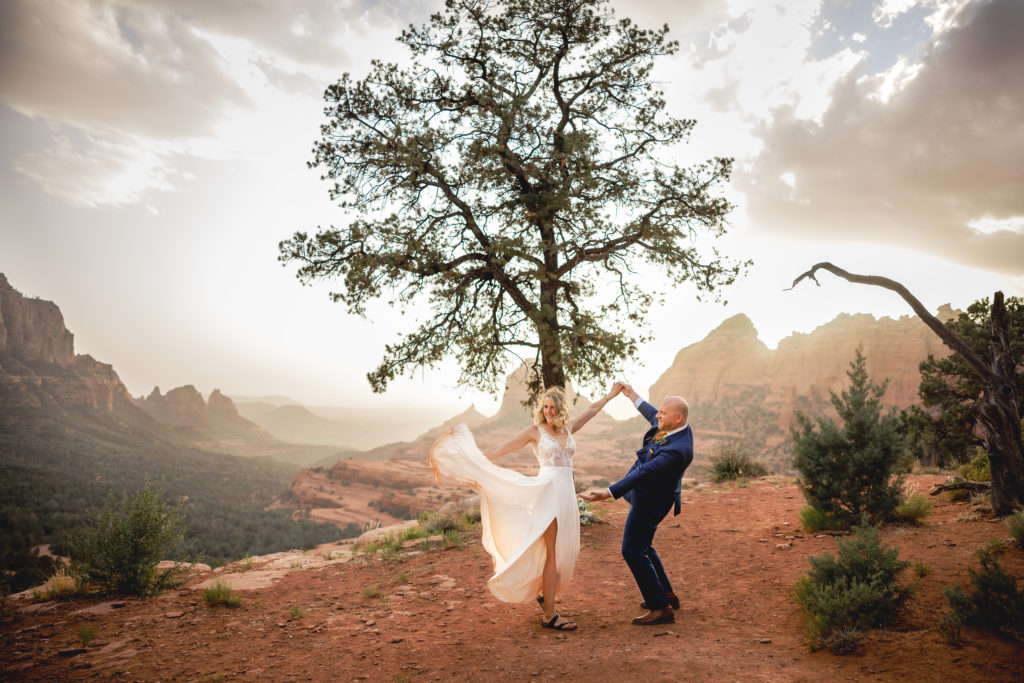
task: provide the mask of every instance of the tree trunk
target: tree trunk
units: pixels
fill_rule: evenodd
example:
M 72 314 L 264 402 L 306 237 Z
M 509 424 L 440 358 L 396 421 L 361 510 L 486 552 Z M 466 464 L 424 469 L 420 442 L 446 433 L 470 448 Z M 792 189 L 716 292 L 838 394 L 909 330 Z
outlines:
M 902 284 L 884 277 L 852 274 L 827 262 L 817 264 L 794 280 L 793 287 L 806 277 L 818 284 L 814 273 L 821 268 L 851 282 L 882 287 L 898 293 L 930 329 L 950 348 L 961 356 L 983 382 L 984 389 L 976 404 L 980 426 L 989 460 L 992 477 L 992 503 L 996 515 L 1007 515 L 1024 506 L 1024 446 L 1022 442 L 1019 402 L 1015 380 L 1015 362 L 1010 344 L 1003 293 L 995 292 L 992 303 L 990 347 L 992 358 L 990 365 L 980 357 L 959 337 L 928 311 Z
M 978 402 L 979 423 L 982 429 L 989 458 L 992 478 L 992 502 L 995 513 L 999 515 L 1007 515 L 1024 506 L 1024 450 L 1022 446 L 1021 423 L 1015 377 L 1015 362 L 1010 345 L 1003 292 L 996 292 L 993 297 L 991 320 L 990 352 L 992 357 L 991 380 L 986 382 L 983 393 Z

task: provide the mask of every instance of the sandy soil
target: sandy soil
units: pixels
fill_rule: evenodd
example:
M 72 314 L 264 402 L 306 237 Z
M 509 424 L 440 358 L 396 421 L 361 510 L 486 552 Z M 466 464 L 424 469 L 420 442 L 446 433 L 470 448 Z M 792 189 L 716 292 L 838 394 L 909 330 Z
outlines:
M 963 645 L 950 647 L 933 628 L 946 603 L 940 592 L 946 584 L 967 581 L 967 567 L 977 567 L 975 551 L 990 539 L 1009 537 L 1001 521 L 977 518 L 969 503 L 952 503 L 936 496 L 936 509 L 921 527 L 887 529 L 884 541 L 900 547 L 902 559 L 923 561 L 929 568 L 904 614 L 884 629 L 867 634 L 854 654 L 839 656 L 826 651 L 810 652 L 803 643 L 802 618 L 788 591 L 807 567 L 807 556 L 835 550 L 835 538 L 800 533 L 797 514 L 804 501 L 792 481 L 763 479 L 742 487 L 731 484 L 684 491 L 684 514 L 664 522 L 655 543 L 684 602 L 674 625 L 634 627 L 629 618 L 640 613 L 638 592 L 618 551 L 626 504 L 602 504 L 606 522 L 584 528 L 576 581 L 560 602 L 560 613 L 580 623 L 578 632 L 564 633 L 541 629 L 538 606 L 500 604 L 484 590 L 491 563 L 475 537 L 453 549 L 408 553 L 401 562 L 362 556 L 353 559 L 346 548 L 278 554 L 254 561 L 246 571 L 238 563 L 219 572 L 239 589 L 244 605 L 236 609 L 206 607 L 200 590 L 213 576 L 199 575 L 184 589 L 150 599 L 96 599 L 34 605 L 0 627 L 0 676 L 9 680 L 370 680 L 379 681 L 609 679 L 625 676 L 644 681 L 709 680 L 768 681 L 874 680 L 1017 681 L 1024 679 L 1024 646 L 983 631 L 965 628 Z M 1013 575 L 1024 578 L 1024 552 L 1008 548 L 1000 562 Z M 79 635 L 83 624 L 94 628 L 96 638 L 84 648 Z M 925 491 L 940 476 L 918 476 L 911 481 Z

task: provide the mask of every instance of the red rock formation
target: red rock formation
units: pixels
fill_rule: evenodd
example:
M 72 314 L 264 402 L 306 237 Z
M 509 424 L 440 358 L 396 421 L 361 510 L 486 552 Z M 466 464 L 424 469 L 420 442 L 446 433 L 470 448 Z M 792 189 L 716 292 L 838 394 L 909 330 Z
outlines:
M 137 399 L 136 403 L 160 423 L 173 427 L 199 441 L 239 441 L 263 444 L 277 441 L 271 435 L 253 423 L 240 416 L 232 400 L 216 389 L 211 394 L 207 402 L 192 384 L 169 390 L 165 396 L 161 394 L 159 387 L 155 387 L 147 397 Z
M 885 405 L 903 408 L 916 403 L 920 377 L 918 366 L 930 353 L 941 358 L 949 351 L 916 316 L 905 316 L 896 320 L 886 317 L 877 320 L 869 314 L 843 314 L 808 334 L 796 333 L 780 341 L 776 350 L 770 350 L 760 341 L 750 319 L 741 314 L 727 320 L 702 340 L 679 351 L 673 363 L 650 389 L 651 401 L 658 402 L 668 394 L 681 394 L 689 400 L 696 419 L 702 406 L 721 411 L 724 404 L 746 392 L 761 402 L 761 407 L 775 413 L 777 426 L 787 432 L 800 405 L 828 407 L 829 390 L 839 392 L 849 383 L 846 374 L 858 345 L 863 345 L 869 374 L 875 383 L 890 379 L 887 391 L 882 400 Z M 946 320 L 956 313 L 946 306 L 938 312 Z
M 0 350 L 27 364 L 41 363 L 68 366 L 74 362 L 73 335 L 65 328 L 62 315 L 58 307 L 52 302 L 25 298 L 9 284 L 5 276 L 0 272 Z

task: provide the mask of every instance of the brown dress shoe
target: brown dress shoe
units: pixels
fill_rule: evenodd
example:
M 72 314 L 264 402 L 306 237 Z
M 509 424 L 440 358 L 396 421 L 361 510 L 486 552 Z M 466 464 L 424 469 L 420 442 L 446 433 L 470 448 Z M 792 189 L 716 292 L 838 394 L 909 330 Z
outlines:
M 633 618 L 631 622 L 635 625 L 653 625 L 669 623 L 674 623 L 675 620 L 673 608 L 667 607 L 663 610 L 659 610 L 649 611 L 647 614 Z
M 678 596 L 673 593 L 673 594 L 665 596 L 667 601 L 668 605 L 674 609 L 680 609 L 680 602 Z M 649 609 L 647 604 L 645 601 L 640 603 L 640 609 Z

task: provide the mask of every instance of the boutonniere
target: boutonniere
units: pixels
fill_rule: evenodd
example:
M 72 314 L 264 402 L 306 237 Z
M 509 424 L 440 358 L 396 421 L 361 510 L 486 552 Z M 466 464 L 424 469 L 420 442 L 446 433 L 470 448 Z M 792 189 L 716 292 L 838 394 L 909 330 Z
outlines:
M 654 443 L 660 446 L 665 446 L 668 442 L 668 438 L 667 436 L 657 439 Z

